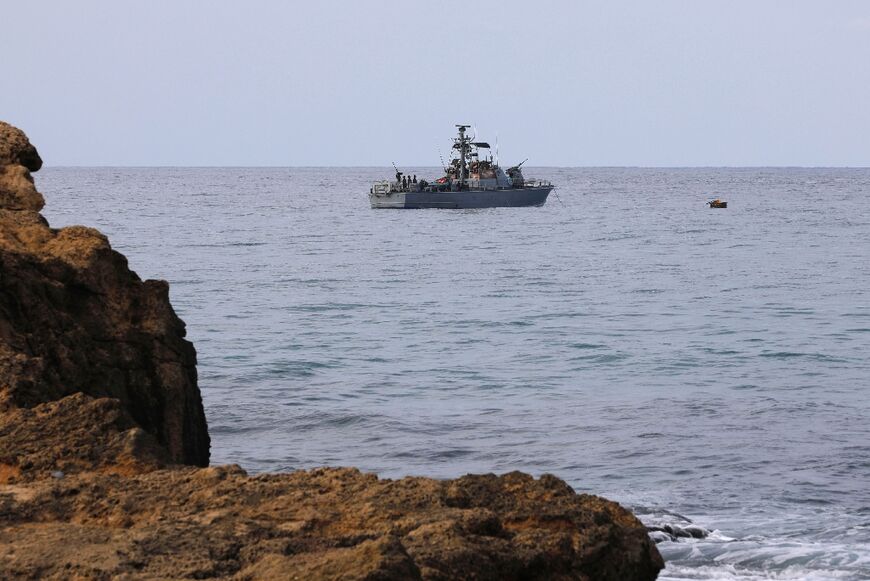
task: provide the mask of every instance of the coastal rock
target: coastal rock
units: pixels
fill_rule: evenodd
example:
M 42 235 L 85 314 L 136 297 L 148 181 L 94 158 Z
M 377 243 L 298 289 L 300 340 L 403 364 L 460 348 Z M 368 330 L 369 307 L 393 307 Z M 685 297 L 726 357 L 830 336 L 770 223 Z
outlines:
M 31 171 L 38 171 L 42 166 L 42 161 L 36 149 L 31 143 L 23 131 L 5 122 L 0 121 L 0 166 L 13 165 L 21 165 Z
M 24 165 L 0 165 L 0 210 L 30 211 L 37 212 L 43 208 L 44 200 L 42 196 L 36 189 L 29 171 Z
M 44 205 L 44 199 L 35 187 L 30 172 L 39 170 L 42 165 L 42 161 L 36 149 L 29 141 L 22 131 L 0 120 L 0 210 L 26 211 L 39 212 Z
M 131 476 L 95 473 L 36 482 L 25 490 L 0 486 L 0 567 L 9 577 L 168 578 L 441 580 L 446 579 L 508 580 L 513 579 L 654 580 L 664 564 L 641 522 L 619 505 L 594 496 L 574 493 L 563 481 L 548 475 L 536 480 L 524 474 L 466 476 L 449 482 L 417 477 L 386 481 L 354 469 L 319 469 L 288 474 L 249 476 L 236 466 L 201 469 L 179 468 Z
M 0 127 L 0 167 L 0 389 L 5 390 L 6 406 L 29 408 L 81 392 L 96 398 L 116 398 L 135 423 L 165 447 L 172 462 L 205 466 L 209 458 L 209 438 L 196 375 L 196 355 L 192 344 L 184 339 L 185 327 L 169 303 L 166 281 L 142 281 L 129 269 L 126 258 L 112 249 L 106 237 L 94 229 L 78 226 L 52 230 L 37 210 L 42 207 L 42 196 L 36 192 L 29 171 L 39 169 L 42 160 L 22 132 L 4 123 Z M 9 450 L 0 450 L 0 455 L 9 455 Z
M 651 537 L 656 543 L 667 541 L 677 542 L 680 539 L 703 539 L 710 535 L 710 531 L 704 528 L 694 524 L 682 525 L 683 526 L 669 523 L 661 525 L 651 525 L 647 527 Z
M 0 484 L 14 484 L 50 477 L 63 477 L 81 472 L 94 471 L 122 474 L 138 474 L 166 466 L 171 463 L 168 454 L 155 438 L 140 428 L 116 399 L 106 398 L 96 399 L 81 393 L 30 408 L 20 408 L 9 405 L 8 392 L 0 392 L 0 404 L 5 410 L 0 412 Z

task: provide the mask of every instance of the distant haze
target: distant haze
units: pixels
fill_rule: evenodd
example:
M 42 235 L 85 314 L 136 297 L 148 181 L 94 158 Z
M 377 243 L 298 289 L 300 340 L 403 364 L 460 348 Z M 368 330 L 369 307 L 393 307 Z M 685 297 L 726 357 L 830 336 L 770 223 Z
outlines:
M 870 1 L 671 1 L 591 2 L 441 1 L 433 2 L 282 2 L 278 1 L 10 2 L 2 7 L 0 117 L 26 130 L 49 165 L 390 165 L 438 165 L 438 147 L 446 155 L 456 122 L 475 124 L 479 138 L 499 143 L 502 162 L 530 158 L 529 165 L 745 166 L 752 165 L 870 166 Z

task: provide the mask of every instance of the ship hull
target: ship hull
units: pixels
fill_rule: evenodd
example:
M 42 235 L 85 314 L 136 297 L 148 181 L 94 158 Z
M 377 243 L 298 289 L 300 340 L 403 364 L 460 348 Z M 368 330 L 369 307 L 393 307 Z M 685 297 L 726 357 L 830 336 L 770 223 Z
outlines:
M 381 209 L 456 209 L 543 206 L 553 186 L 543 186 L 512 189 L 490 190 L 467 190 L 452 192 L 396 192 L 388 194 L 370 194 L 371 207 Z

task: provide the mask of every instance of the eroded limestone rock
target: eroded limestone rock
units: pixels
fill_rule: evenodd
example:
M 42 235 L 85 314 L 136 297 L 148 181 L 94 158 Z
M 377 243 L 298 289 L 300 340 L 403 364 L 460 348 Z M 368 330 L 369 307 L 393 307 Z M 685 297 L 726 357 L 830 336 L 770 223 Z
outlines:
M 319 469 L 288 474 L 249 476 L 236 466 L 201 469 L 178 468 L 131 476 L 92 474 L 40 481 L 26 489 L 0 490 L 0 514 L 7 525 L 0 528 L 0 567 L 13 577 L 58 576 L 151 578 L 320 579 L 436 580 L 469 579 L 501 581 L 525 579 L 619 581 L 655 579 L 663 563 L 643 524 L 619 505 L 594 496 L 575 494 L 563 481 L 548 475 L 536 480 L 524 474 L 466 476 L 449 482 L 417 477 L 386 481 L 354 469 Z
M 129 269 L 126 258 L 112 249 L 106 237 L 94 229 L 78 226 L 52 230 L 38 211 L 44 205 L 29 173 L 41 167 L 39 155 L 21 131 L 0 121 L 0 390 L 5 390 L 7 405 L 30 408 L 82 392 L 95 398 L 115 398 L 135 423 L 165 447 L 172 462 L 205 466 L 209 460 L 209 439 L 196 374 L 196 355 L 192 344 L 184 339 L 186 329 L 169 304 L 167 284 L 163 281 L 142 281 Z

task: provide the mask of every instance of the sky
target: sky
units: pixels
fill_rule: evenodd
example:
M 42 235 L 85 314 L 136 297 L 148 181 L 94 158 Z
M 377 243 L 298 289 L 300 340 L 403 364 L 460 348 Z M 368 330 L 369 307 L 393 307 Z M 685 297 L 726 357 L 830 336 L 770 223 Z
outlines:
M 0 118 L 24 129 L 49 166 L 386 166 L 439 165 L 439 151 L 448 152 L 457 122 L 475 125 L 478 138 L 498 143 L 502 163 L 527 159 L 536 166 L 870 166 L 870 0 L 809 1 L 793 0 L 457 1 L 173 1 L 32 1 L 3 3 L 0 42 Z

